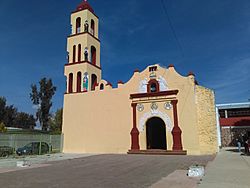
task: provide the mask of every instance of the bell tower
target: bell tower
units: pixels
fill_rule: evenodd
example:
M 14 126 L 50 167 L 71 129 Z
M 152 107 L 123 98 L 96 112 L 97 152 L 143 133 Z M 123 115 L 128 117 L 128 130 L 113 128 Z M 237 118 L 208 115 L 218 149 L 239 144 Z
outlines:
M 65 75 L 67 78 L 67 93 L 77 93 L 93 91 L 95 90 L 95 86 L 99 83 L 101 79 L 100 51 L 99 28 L 99 19 L 95 14 L 93 9 L 87 0 L 85 0 L 78 5 L 76 10 L 71 14 L 71 33 L 67 40 L 67 56 L 68 62 L 65 66 Z

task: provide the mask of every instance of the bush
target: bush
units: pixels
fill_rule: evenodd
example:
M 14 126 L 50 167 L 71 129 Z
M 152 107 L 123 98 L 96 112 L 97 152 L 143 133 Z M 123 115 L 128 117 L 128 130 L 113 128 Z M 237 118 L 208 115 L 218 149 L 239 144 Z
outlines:
M 0 124 L 0 133 L 4 133 L 7 132 L 7 128 L 6 128 L 4 123 L 2 121 Z

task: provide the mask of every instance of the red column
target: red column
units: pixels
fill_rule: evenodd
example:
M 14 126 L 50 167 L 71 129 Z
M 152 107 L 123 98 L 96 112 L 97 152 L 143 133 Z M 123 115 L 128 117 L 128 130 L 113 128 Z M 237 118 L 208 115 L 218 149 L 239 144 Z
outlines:
M 136 121 L 136 109 L 137 105 L 136 103 L 132 103 L 131 105 L 133 109 L 133 127 L 130 134 L 131 134 L 131 150 L 140 150 L 139 141 L 139 132 L 137 128 Z
M 173 106 L 174 123 L 174 126 L 172 131 L 173 141 L 173 148 L 172 148 L 174 151 L 179 150 L 177 151 L 183 150 L 182 144 L 182 140 L 181 136 L 182 132 L 178 124 L 178 119 L 177 106 L 178 100 L 175 100 L 171 101 L 171 102 Z

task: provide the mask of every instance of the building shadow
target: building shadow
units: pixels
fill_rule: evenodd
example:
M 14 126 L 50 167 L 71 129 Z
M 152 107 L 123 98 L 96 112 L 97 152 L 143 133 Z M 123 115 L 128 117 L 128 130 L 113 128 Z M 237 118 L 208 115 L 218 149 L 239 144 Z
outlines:
M 250 153 L 246 154 L 245 153 L 244 147 L 243 149 L 242 147 L 240 153 L 237 148 L 229 148 L 231 149 L 226 149 L 226 151 L 236 153 L 238 153 L 242 156 L 249 156 L 250 158 Z
M 233 148 L 231 149 L 227 149 L 225 150 L 231 152 L 240 153 L 244 153 L 244 149 L 240 149 L 242 150 L 239 152 L 237 148 Z

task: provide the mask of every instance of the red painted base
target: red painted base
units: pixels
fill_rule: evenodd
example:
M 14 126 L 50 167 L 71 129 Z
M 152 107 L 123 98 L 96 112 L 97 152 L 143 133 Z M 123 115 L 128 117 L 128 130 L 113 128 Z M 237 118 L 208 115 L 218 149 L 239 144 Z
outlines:
M 126 153 L 131 154 L 136 154 L 151 155 L 187 155 L 187 151 L 185 150 L 174 151 L 170 150 L 163 150 L 154 149 L 150 150 L 130 150 Z

